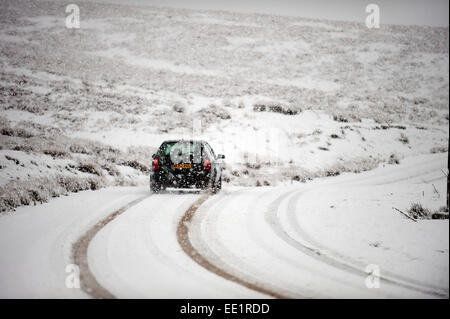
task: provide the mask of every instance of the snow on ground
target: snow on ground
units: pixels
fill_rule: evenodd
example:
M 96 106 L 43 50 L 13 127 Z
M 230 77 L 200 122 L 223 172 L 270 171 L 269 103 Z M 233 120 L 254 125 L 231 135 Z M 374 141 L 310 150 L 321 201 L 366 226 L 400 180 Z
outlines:
M 296 210 L 296 216 L 285 214 L 282 222 L 294 237 L 309 241 L 323 252 L 359 264 L 361 268 L 369 264 L 376 264 L 388 278 L 391 272 L 433 286 L 448 289 L 449 280 L 448 249 L 449 228 L 448 221 L 434 220 L 422 220 L 416 223 L 400 214 L 394 207 L 406 213 L 412 202 L 417 202 L 433 210 L 437 210 L 446 205 L 446 178 L 442 171 L 446 165 L 447 157 L 443 155 L 425 156 L 407 159 L 398 169 L 391 165 L 375 170 L 345 184 L 337 183 L 302 192 L 290 199 Z
M 13 180 L 25 180 L 30 177 L 42 177 L 60 173 L 60 174 L 69 173 L 69 171 L 65 169 L 67 165 L 72 162 L 64 159 L 58 159 L 52 160 L 52 156 L 46 155 L 37 156 L 34 154 L 29 154 L 18 151 L 6 151 L 2 150 L 0 153 L 0 166 L 4 168 L 8 167 L 9 169 L 1 169 L 0 187 Z M 81 176 L 83 173 L 79 172 Z M 27 169 L 23 168 L 27 167 Z
M 14 125 L 4 118 L 0 118 L 0 140 L 2 147 L 0 151 L 0 212 L 12 210 L 16 207 L 46 201 L 53 197 L 72 192 L 89 189 L 94 190 L 105 186 L 122 185 L 134 185 L 147 182 L 147 178 L 144 173 L 148 171 L 147 160 L 154 150 L 129 147 L 123 151 L 104 144 L 84 139 L 72 138 L 62 135 L 60 130 L 28 121 Z
M 81 2 L 82 19 L 79 31 L 64 28 L 64 4 L 57 2 L 30 3 L 16 0 L 2 14 L 2 50 L 0 55 L 2 116 L 14 123 L 25 121 L 59 129 L 62 134 L 95 140 L 124 150 L 131 145 L 155 148 L 165 139 L 192 136 L 195 121 L 201 121 L 200 135 L 227 156 L 226 182 L 236 185 L 253 185 L 263 182 L 272 184 L 320 175 L 339 166 L 339 171 L 351 170 L 354 163 L 372 163 L 359 169 L 371 169 L 379 162 L 386 162 L 393 154 L 400 159 L 408 156 L 446 150 L 448 135 L 448 28 L 384 25 L 376 31 L 367 29 L 361 24 L 300 18 L 163 8 L 141 7 Z M 252 175 L 250 179 L 235 178 L 235 174 Z M 274 175 L 270 172 L 281 169 L 290 173 Z
M 420 221 L 415 223 L 393 210 L 392 205 L 406 211 L 410 199 L 426 203 L 433 202 L 433 207 L 445 205 L 445 197 L 434 198 L 431 183 L 436 185 L 444 196 L 445 177 L 440 170 L 446 166 L 446 157 L 441 155 L 416 157 L 401 166 L 391 166 L 356 175 L 347 173 L 340 177 L 317 180 L 305 185 L 281 188 L 264 188 L 257 190 L 235 190 L 212 199 L 201 206 L 190 227 L 193 245 L 213 263 L 235 275 L 255 280 L 287 296 L 372 298 L 377 297 L 417 297 L 424 296 L 421 292 L 411 289 L 404 290 L 402 286 L 382 281 L 379 289 L 367 289 L 365 282 L 367 275 L 363 275 L 367 265 L 376 264 L 381 270 L 381 276 L 438 291 L 448 296 L 449 273 L 448 254 L 448 221 Z
M 87 191 L 58 198 L 42 205 L 25 207 L 20 208 L 14 213 L 2 216 L 0 220 L 0 250 L 2 254 L 0 261 L 0 294 L 1 298 L 86 298 L 85 294 L 78 289 L 68 289 L 65 284 L 68 273 L 66 273 L 66 266 L 73 263 L 71 257 L 72 243 L 89 227 L 126 203 L 145 194 L 145 190 L 141 189 L 120 187 L 122 188 L 110 188 L 97 191 Z
M 151 155 L 163 140 L 194 137 L 208 140 L 216 152 L 225 154 L 224 193 L 206 202 L 205 207 L 220 205 L 216 215 L 202 207 L 193 223 L 192 239 L 202 252 L 215 256 L 218 248 L 229 251 L 219 266 L 291 296 L 360 296 L 417 296 L 421 293 L 396 286 L 374 293 L 361 286 L 360 276 L 341 277 L 337 271 L 327 275 L 330 265 L 319 262 L 306 253 L 308 262 L 299 261 L 306 251 L 292 252 L 293 242 L 304 240 L 329 254 L 333 264 L 354 263 L 360 268 L 370 261 L 396 275 L 400 274 L 448 293 L 448 239 L 448 221 L 405 221 L 390 206 L 406 210 L 413 201 L 421 201 L 426 208 L 436 210 L 444 194 L 438 171 L 419 177 L 409 165 L 419 159 L 421 170 L 437 168 L 421 159 L 434 158 L 442 169 L 448 149 L 449 72 L 448 53 L 448 28 L 391 25 L 369 30 L 363 24 L 279 16 L 79 2 L 81 13 L 81 29 L 65 28 L 65 5 L 61 1 L 12 1 L 0 14 L 0 211 L 18 210 L 0 218 L 2 246 L 22 267 L 15 268 L 5 259 L 0 261 L 11 277 L 1 277 L 2 296 L 82 296 L 61 288 L 61 268 L 67 260 L 68 237 L 79 235 L 87 224 L 106 213 L 101 203 L 117 190 L 105 189 L 89 218 L 83 214 L 98 192 L 84 192 L 35 207 L 18 207 L 41 203 L 63 194 L 115 185 L 147 185 Z M 166 215 L 145 215 L 159 205 L 156 195 L 141 203 L 109 226 L 92 243 L 90 261 L 103 284 L 118 296 L 225 296 L 255 296 L 253 292 L 220 280 L 188 261 L 173 241 L 165 243 L 136 243 L 142 250 L 134 259 L 159 260 L 162 250 L 171 250 L 164 258 L 176 261 L 187 267 L 186 280 L 180 281 L 180 294 L 172 294 L 175 283 L 158 292 L 148 287 L 151 277 L 140 283 L 137 277 L 127 278 L 130 264 L 119 260 L 129 247 L 121 240 L 137 220 L 151 225 L 162 236 L 168 236 L 183 210 L 196 195 L 180 198 L 172 193 L 165 196 L 175 207 L 163 205 Z M 376 174 L 366 172 L 387 165 L 393 171 L 407 165 L 406 171 L 394 176 L 413 175 L 413 180 L 394 180 L 383 186 L 355 177 L 362 184 L 348 184 L 337 189 L 330 185 L 309 189 L 314 178 L 342 175 L 330 180 L 340 183 L 348 173 Z M 286 243 L 262 248 L 251 220 L 267 234 L 290 232 Z M 237 261 L 233 249 L 232 230 L 248 231 L 242 244 L 256 252 Z M 35 257 L 49 267 L 31 272 L 52 279 L 40 289 L 43 279 L 25 280 L 25 270 Z M 270 274 L 270 266 L 255 270 L 276 252 L 278 274 Z M 321 275 L 292 275 L 296 265 L 310 269 L 320 268 Z M 163 278 L 173 276 L 175 269 L 163 269 L 155 262 L 153 272 Z M 21 222 L 33 220 L 25 229 L 33 233 L 20 239 Z M 69 218 L 79 228 L 63 236 Z M 203 281 L 222 288 L 212 295 L 209 288 L 201 288 Z M 21 249 L 13 252 L 6 245 L 14 238 Z M 248 202 L 247 214 L 238 214 L 241 201 Z M 218 233 L 225 238 L 222 242 L 204 240 Z M 104 257 L 112 242 L 118 250 Z M 74 206 L 73 197 L 83 202 L 84 207 Z M 291 278 L 309 287 L 303 291 Z M 103 266 L 116 274 L 102 274 Z M 201 284 L 192 279 L 191 274 L 201 277 Z M 50 214 L 56 221 L 44 224 Z M 334 229 L 339 240 L 328 236 Z M 260 217 L 266 206 L 274 208 Z M 55 227 L 47 237 L 48 224 Z M 27 251 L 27 245 L 36 248 L 36 252 Z M 141 188 L 124 192 L 142 193 Z M 400 233 L 404 242 L 395 241 Z M 221 230 L 216 223 L 228 225 Z M 280 220 L 274 213 L 280 208 Z M 57 215 L 63 206 L 66 213 Z M 352 287 L 342 289 L 346 282 Z
M 130 209 L 126 214 L 118 217 L 111 225 L 100 232 L 89 247 L 88 256 L 91 269 L 98 281 L 114 295 L 123 298 L 228 298 L 232 296 L 239 298 L 264 298 L 264 295 L 258 294 L 236 284 L 225 280 L 207 271 L 196 264 L 183 252 L 177 241 L 176 234 L 177 225 L 181 217 L 193 202 L 201 196 L 197 194 L 169 194 L 153 196 Z M 133 234 L 129 235 L 132 228 Z
M 441 195 L 446 181 L 440 170 L 446 167 L 446 155 L 436 154 L 412 158 L 399 165 L 388 165 L 369 172 L 317 179 L 313 181 L 285 186 L 253 188 L 226 186 L 220 194 L 211 197 L 199 207 L 188 227 L 190 240 L 199 253 L 221 269 L 242 279 L 288 297 L 338 297 L 373 298 L 448 297 L 449 259 L 448 220 L 420 220 L 413 222 L 391 208 L 406 210 L 412 200 L 434 207 L 440 207 L 446 200 L 432 190 L 433 184 Z M 100 284 L 116 297 L 187 298 L 254 298 L 267 297 L 206 270 L 184 254 L 177 239 L 177 226 L 186 210 L 203 195 L 190 192 L 168 191 L 162 194 L 153 194 L 115 218 L 98 232 L 88 246 L 88 266 Z M 145 187 L 117 187 L 68 195 L 34 207 L 23 207 L 0 218 L 0 297 L 89 297 L 82 290 L 65 288 L 66 265 L 71 263 L 71 245 L 99 220 L 137 198 L 150 195 Z M 365 267 L 373 263 L 380 267 L 382 279 L 379 288 L 367 289 Z

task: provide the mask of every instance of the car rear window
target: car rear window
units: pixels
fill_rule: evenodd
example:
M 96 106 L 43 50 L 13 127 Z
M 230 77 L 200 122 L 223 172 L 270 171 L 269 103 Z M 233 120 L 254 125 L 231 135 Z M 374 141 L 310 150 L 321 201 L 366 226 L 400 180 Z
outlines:
M 195 142 L 165 142 L 161 147 L 160 151 L 162 155 L 167 156 L 173 151 L 178 153 L 179 155 L 192 154 L 193 154 L 197 152 L 201 152 L 201 143 Z
M 198 159 L 201 161 L 202 156 L 204 151 L 202 145 L 202 143 L 198 142 L 184 141 L 179 142 L 166 142 L 162 144 L 159 150 L 160 155 L 165 158 L 171 158 L 173 162 L 176 158 L 176 162 L 178 162 L 178 158 L 184 162 L 192 161 L 193 159 Z M 193 162 L 197 162 L 196 160 Z

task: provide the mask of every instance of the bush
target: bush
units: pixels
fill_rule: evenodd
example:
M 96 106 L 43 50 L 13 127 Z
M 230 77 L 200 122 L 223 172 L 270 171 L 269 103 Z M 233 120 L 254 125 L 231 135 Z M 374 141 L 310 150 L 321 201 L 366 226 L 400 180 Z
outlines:
M 44 154 L 52 156 L 54 158 L 60 158 L 69 157 L 69 153 L 66 152 L 66 151 L 59 149 L 53 148 L 51 149 L 47 149 L 43 150 L 43 152 Z
M 82 172 L 99 176 L 101 176 L 103 175 L 101 167 L 97 164 L 93 162 L 89 161 L 81 161 L 83 162 L 79 162 L 77 166 L 77 169 Z
M 0 133 L 3 135 L 8 136 L 12 136 L 25 138 L 29 138 L 33 137 L 33 134 L 23 129 L 19 128 L 4 127 L 0 129 Z
M 432 214 L 431 211 L 425 208 L 419 203 L 413 203 L 409 209 L 407 211 L 410 216 L 415 219 L 431 219 Z
M 444 153 L 448 151 L 448 148 L 444 146 L 440 147 L 435 147 L 431 148 L 430 152 L 434 154 L 437 153 Z
M 330 170 L 326 170 L 325 172 L 325 176 L 329 177 L 332 176 L 336 176 L 340 175 L 340 173 L 337 169 L 334 169 Z
M 403 143 L 404 144 L 409 144 L 409 138 L 403 133 L 401 133 L 400 136 L 399 141 Z
M 23 181 L 18 181 L 14 180 L 0 187 L 0 212 L 3 212 L 13 210 L 19 206 L 47 202 L 50 198 L 59 196 L 71 192 L 76 192 L 84 190 L 95 190 L 105 186 L 106 182 L 102 179 L 97 177 L 79 177 L 63 175 L 55 175 L 57 176 L 35 178 Z
M 437 210 L 433 211 L 423 207 L 420 203 L 412 203 L 411 206 L 407 211 L 409 215 L 410 216 L 415 219 L 449 219 L 449 217 L 448 210 L 446 206 L 444 206 Z
M 349 122 L 348 119 L 341 115 L 333 115 L 333 119 L 334 121 L 346 123 Z
M 231 119 L 231 115 L 230 114 L 225 108 L 221 107 L 217 107 L 217 106 L 212 104 L 208 107 L 203 108 L 196 112 L 197 116 L 201 118 L 202 124 L 203 125 L 208 125 L 217 121 L 217 119 L 223 120 L 227 120 Z
M 126 161 L 121 164 L 127 166 L 128 166 L 140 171 L 144 173 L 146 173 L 149 171 L 149 167 L 143 164 L 136 160 L 129 160 L 131 161 Z
M 294 115 L 298 114 L 301 110 L 290 105 L 285 105 L 280 103 L 270 102 L 258 102 L 253 105 L 253 111 L 258 112 L 265 112 L 265 111 L 284 114 L 287 115 Z
M 85 154 L 89 154 L 89 153 L 86 146 L 76 143 L 72 145 L 71 144 L 69 148 L 70 152 L 74 153 Z
M 44 202 L 53 197 L 70 192 L 77 192 L 81 190 L 95 190 L 109 184 L 116 185 L 130 185 L 136 182 L 123 177 L 116 165 L 120 163 L 131 167 L 143 173 L 147 173 L 149 168 L 144 164 L 147 159 L 151 158 L 154 149 L 146 147 L 129 147 L 125 152 L 105 144 L 85 139 L 67 137 L 55 129 L 30 122 L 21 122 L 12 127 L 10 122 L 5 117 L 0 117 L 1 147 L 3 149 L 32 153 L 38 157 L 43 154 L 52 156 L 53 160 L 47 159 L 42 163 L 33 160 L 29 163 L 34 167 L 45 166 L 51 168 L 50 164 L 55 167 L 60 167 L 56 176 L 41 177 L 37 172 L 35 176 L 32 171 L 25 177 L 16 180 L 11 178 L 9 182 L 0 187 L 1 192 L 0 201 L 0 210 L 5 211 L 13 209 L 18 206 Z M 16 158 L 5 153 L 5 158 L 15 164 L 23 166 L 26 171 L 27 166 Z M 106 179 L 104 169 L 111 178 Z M 81 177 L 78 172 L 82 172 L 87 174 Z M 31 127 L 33 133 L 28 132 Z M 66 159 L 62 163 L 60 158 Z M 82 154 L 82 158 L 78 156 L 77 154 Z
M 175 112 L 179 113 L 183 113 L 185 112 L 185 108 L 183 104 L 181 102 L 177 102 L 175 103 L 174 103 L 173 107 L 172 107 Z
M 388 163 L 389 164 L 399 164 L 400 162 L 400 161 L 397 156 L 397 155 L 393 153 L 389 156 Z
M 350 113 L 345 115 L 343 114 L 334 114 L 333 116 L 333 120 L 338 122 L 347 123 L 351 121 L 349 120 L 356 122 L 361 122 L 361 118 L 356 115 L 352 113 Z
M 261 164 L 259 163 L 252 163 L 246 162 L 244 165 L 248 168 L 252 169 L 256 169 L 257 170 L 261 168 Z
M 20 163 L 20 162 L 19 160 L 8 155 L 5 155 L 5 158 L 8 160 L 13 162 L 17 165 L 21 164 Z
M 115 165 L 108 163 L 107 164 L 106 162 L 101 164 L 101 168 L 107 171 L 109 175 L 115 177 L 119 177 L 121 174 L 119 170 L 117 169 Z

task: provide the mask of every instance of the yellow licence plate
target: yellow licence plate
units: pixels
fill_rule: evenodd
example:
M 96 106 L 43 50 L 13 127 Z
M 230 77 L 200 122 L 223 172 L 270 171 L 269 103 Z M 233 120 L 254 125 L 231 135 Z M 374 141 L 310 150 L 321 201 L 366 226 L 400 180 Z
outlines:
M 186 163 L 182 163 L 184 164 L 173 164 L 173 168 L 176 169 L 188 169 L 192 167 L 192 164 L 188 163 L 190 164 Z

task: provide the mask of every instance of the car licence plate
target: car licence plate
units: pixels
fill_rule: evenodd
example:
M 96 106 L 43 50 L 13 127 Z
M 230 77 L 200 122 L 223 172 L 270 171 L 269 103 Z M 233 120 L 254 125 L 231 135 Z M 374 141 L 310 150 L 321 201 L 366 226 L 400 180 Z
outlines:
M 172 168 L 173 167 L 175 169 L 190 169 L 192 166 L 192 164 L 188 163 L 183 163 L 181 164 L 173 164 Z

